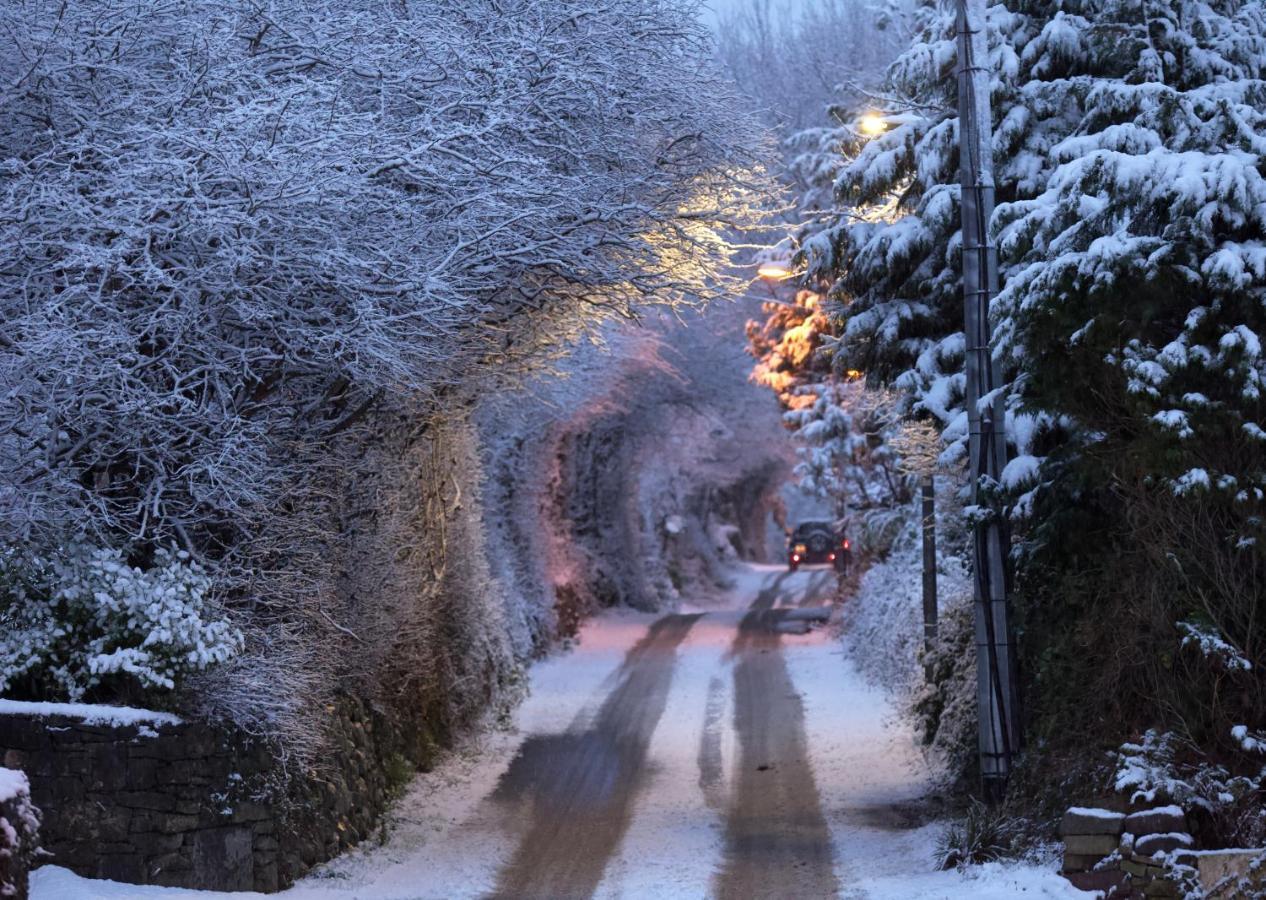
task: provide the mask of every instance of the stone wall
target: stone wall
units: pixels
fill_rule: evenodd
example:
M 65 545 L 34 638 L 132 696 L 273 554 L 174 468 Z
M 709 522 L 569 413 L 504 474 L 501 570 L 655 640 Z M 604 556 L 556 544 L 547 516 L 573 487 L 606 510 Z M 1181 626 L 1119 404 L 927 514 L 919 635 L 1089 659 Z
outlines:
M 1183 809 L 1175 805 L 1156 807 L 1130 807 L 1124 810 L 1077 806 L 1066 810 L 1060 827 L 1064 842 L 1064 875 L 1080 889 L 1104 891 L 1115 900 L 1201 896 L 1212 898 L 1266 897 L 1266 850 L 1198 850 Z
M 68 716 L 0 715 L 0 764 L 27 772 L 33 801 L 43 811 L 42 842 L 51 862 L 87 876 L 130 882 L 206 889 L 277 891 L 311 868 L 373 834 L 391 798 L 434 749 L 423 728 L 406 747 L 397 724 L 347 698 L 331 710 L 332 750 L 321 766 L 300 771 L 277 760 L 267 746 L 244 735 L 202 723 L 162 721 L 109 724 Z

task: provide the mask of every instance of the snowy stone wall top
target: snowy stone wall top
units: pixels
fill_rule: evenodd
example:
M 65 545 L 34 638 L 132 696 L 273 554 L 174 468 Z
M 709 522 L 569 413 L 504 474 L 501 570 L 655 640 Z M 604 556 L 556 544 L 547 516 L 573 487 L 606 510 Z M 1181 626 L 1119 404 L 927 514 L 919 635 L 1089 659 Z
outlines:
M 182 720 L 177 716 L 167 713 L 127 707 L 73 703 L 36 702 L 0 699 L 0 715 L 18 715 L 42 718 L 63 717 L 78 720 L 87 725 L 123 726 L 145 724 L 160 724 L 179 725 Z

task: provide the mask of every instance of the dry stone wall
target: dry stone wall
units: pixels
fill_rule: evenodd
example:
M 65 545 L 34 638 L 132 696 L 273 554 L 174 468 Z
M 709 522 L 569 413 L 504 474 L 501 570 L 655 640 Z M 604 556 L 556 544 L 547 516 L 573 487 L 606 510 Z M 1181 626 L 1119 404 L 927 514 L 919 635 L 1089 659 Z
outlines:
M 240 733 L 203 723 L 140 722 L 126 725 L 92 724 L 70 716 L 0 715 L 0 764 L 26 772 L 33 801 L 43 813 L 41 837 L 48 861 L 87 876 L 128 882 L 204 889 L 277 891 L 312 867 L 373 834 L 395 790 L 421 764 L 430 741 L 403 742 L 399 726 L 347 698 L 332 711 L 331 751 L 320 767 L 296 771 L 283 765 L 266 745 Z
M 1077 888 L 1102 891 L 1115 900 L 1201 896 L 1211 898 L 1266 897 L 1266 850 L 1199 850 L 1183 809 L 1175 804 L 1166 806 L 1118 809 L 1073 806 L 1065 812 L 1061 825 L 1064 848 L 1064 874 Z

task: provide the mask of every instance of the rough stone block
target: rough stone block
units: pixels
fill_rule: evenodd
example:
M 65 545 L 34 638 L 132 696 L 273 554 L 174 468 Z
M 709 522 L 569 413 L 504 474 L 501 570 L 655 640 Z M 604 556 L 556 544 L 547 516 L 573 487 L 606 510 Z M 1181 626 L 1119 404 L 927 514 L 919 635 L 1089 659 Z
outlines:
M 158 784 L 157 773 L 158 765 L 157 761 L 151 758 L 137 757 L 133 756 L 128 758 L 127 769 L 127 785 L 131 790 L 153 790 Z
M 67 752 L 54 755 L 50 754 L 50 758 L 55 761 L 56 774 L 81 777 L 91 775 L 95 763 L 88 753 L 80 753 Z
M 1065 812 L 1061 824 L 1061 835 L 1066 837 L 1076 835 L 1108 835 L 1117 836 L 1122 833 L 1122 826 L 1126 819 L 1124 814 L 1107 810 L 1082 807 L 1072 807 Z
M 114 795 L 114 801 L 121 805 L 134 810 L 143 810 L 158 813 L 171 813 L 175 807 L 175 799 L 170 795 L 159 790 L 151 791 L 123 791 Z
M 1144 835 L 1187 831 L 1186 817 L 1181 808 L 1173 805 L 1140 811 L 1125 817 L 1124 829 L 1140 837 Z
M 62 776 L 53 778 L 47 781 L 47 799 L 41 797 L 47 805 L 57 807 L 76 805 L 83 803 L 87 793 L 82 779 L 71 776 Z
M 198 816 L 174 813 L 155 818 L 155 830 L 161 833 L 170 834 L 183 833 L 195 830 L 202 824 Z
M 188 883 L 193 866 L 189 857 L 186 853 L 175 852 L 160 855 L 151 859 L 146 864 L 147 882 L 167 886 L 181 886 Z
M 1150 857 L 1159 852 L 1167 852 L 1179 850 L 1190 850 L 1194 845 L 1194 841 L 1189 834 L 1178 832 L 1171 833 L 1149 834 L 1138 838 L 1135 842 L 1135 853 L 1146 857 Z
M 279 873 L 276 858 L 266 858 L 256 855 L 254 862 L 254 890 L 266 893 L 277 892 L 281 888 Z
M 184 845 L 186 837 L 185 833 L 168 834 L 156 833 L 149 834 L 135 834 L 131 835 L 134 846 L 140 847 L 151 853 L 162 854 L 176 853 Z
M 1066 852 L 1063 857 L 1063 872 L 1079 872 L 1091 869 L 1103 857 L 1095 855 L 1090 855 L 1074 854 Z
M 96 877 L 117 881 L 135 883 L 142 883 L 145 879 L 145 870 L 142 860 L 136 855 L 112 855 L 101 856 L 96 857 L 97 864 L 94 871 L 85 873 Z
M 1083 891 L 1100 891 L 1105 896 L 1119 897 L 1124 896 L 1129 896 L 1131 881 L 1130 876 L 1123 871 L 1111 869 L 1084 872 L 1068 873 L 1064 876 L 1073 886 Z
M 1073 834 L 1065 838 L 1065 852 L 1069 854 L 1094 856 L 1100 858 L 1109 855 L 1118 848 L 1118 840 L 1115 835 L 1107 834 L 1097 834 L 1085 835 Z
M 1198 855 L 1198 876 L 1204 890 L 1214 896 L 1241 896 L 1239 893 L 1216 895 L 1211 892 L 1220 884 L 1234 883 L 1241 880 L 1248 893 L 1243 896 L 1252 897 L 1266 896 L 1266 867 L 1253 868 L 1254 862 L 1262 859 L 1266 849 L 1246 850 L 1229 849 L 1231 850 L 1207 851 Z
M 268 820 L 272 814 L 271 808 L 267 805 L 244 800 L 232 803 L 233 811 L 232 821 L 238 824 Z
M 1139 879 L 1147 879 L 1159 874 L 1165 870 L 1145 858 L 1134 857 L 1121 861 L 1120 868 Z
M 1153 879 L 1143 886 L 1142 890 L 1145 897 L 1170 898 L 1177 898 L 1181 896 L 1180 892 L 1176 884 L 1165 878 L 1159 877 Z
M 98 809 L 95 819 L 95 829 L 96 839 L 102 841 L 123 843 L 128 841 L 129 829 L 131 816 L 129 810 L 118 808 Z
M 225 826 L 198 831 L 193 836 L 193 874 L 197 883 L 213 889 L 227 891 L 252 889 L 254 882 L 254 864 L 252 850 L 252 838 L 249 828 L 237 826 Z
M 129 787 L 127 765 L 127 745 L 117 744 L 101 744 L 94 747 L 90 757 L 89 774 L 87 780 L 88 790 L 96 792 L 121 790 Z

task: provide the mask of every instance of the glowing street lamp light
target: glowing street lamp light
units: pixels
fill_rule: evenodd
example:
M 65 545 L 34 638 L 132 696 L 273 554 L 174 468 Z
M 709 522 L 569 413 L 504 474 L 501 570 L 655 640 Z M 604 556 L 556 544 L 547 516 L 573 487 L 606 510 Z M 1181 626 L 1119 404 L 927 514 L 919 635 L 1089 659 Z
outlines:
M 875 137 L 884 133 L 887 129 L 887 124 L 880 115 L 873 113 L 867 113 L 861 117 L 858 123 L 859 130 L 864 134 L 870 137 Z
M 792 272 L 787 266 L 780 262 L 774 261 L 768 261 L 760 264 L 758 268 L 758 276 L 767 280 L 782 280 L 791 276 Z

